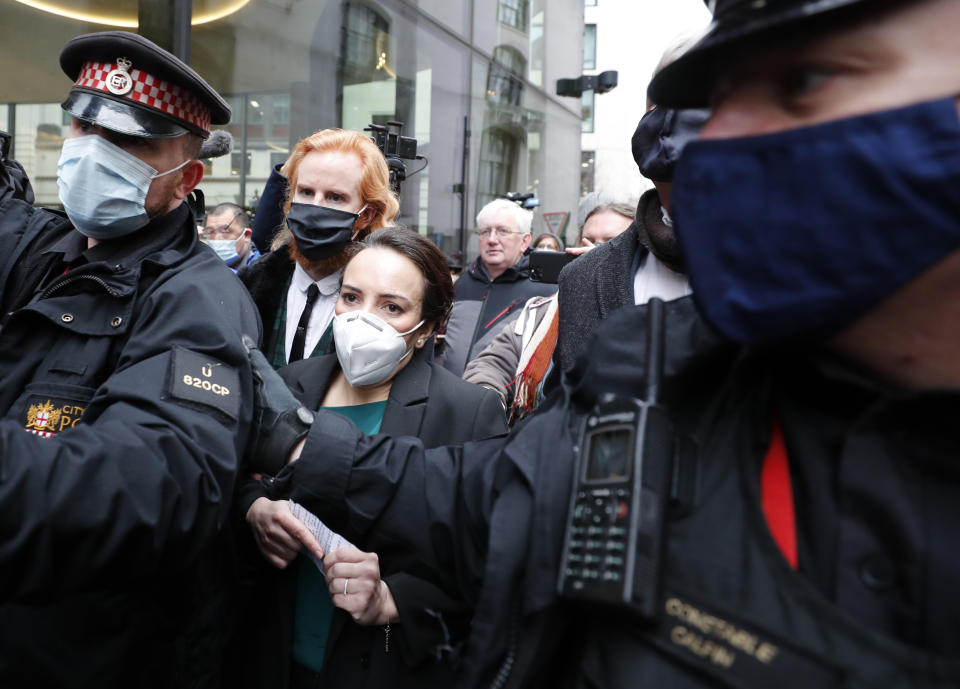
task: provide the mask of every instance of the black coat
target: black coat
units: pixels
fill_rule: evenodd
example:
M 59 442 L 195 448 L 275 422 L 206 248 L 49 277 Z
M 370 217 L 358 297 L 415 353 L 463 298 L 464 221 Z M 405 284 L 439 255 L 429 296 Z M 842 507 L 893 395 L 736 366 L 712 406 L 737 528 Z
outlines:
M 303 457 L 277 475 L 276 489 L 314 512 L 332 528 L 364 533 L 375 526 L 382 538 L 395 539 L 429 567 L 430 577 L 440 587 L 466 600 L 475 610 L 467 650 L 454 687 L 489 687 L 498 671 L 507 667 L 510 687 L 557 686 L 576 681 L 577 655 L 558 650 L 557 645 L 567 640 L 565 623 L 571 619 L 557 614 L 555 593 L 562 538 L 576 458 L 573 449 L 585 412 L 603 391 L 634 395 L 644 389 L 643 338 L 635 335 L 645 329 L 645 306 L 626 309 L 601 325 L 607 336 L 592 341 L 597 357 L 582 360 L 565 386 L 566 397 L 554 396 L 509 435 L 458 447 L 426 448 L 414 438 L 363 437 L 341 417 L 320 411 L 309 436 L 328 448 L 323 456 Z M 689 391 L 708 387 L 724 374 L 732 351 L 718 342 L 696 316 L 690 298 L 666 303 L 668 329 L 663 400 L 673 408 L 693 409 Z M 510 654 L 510 630 L 522 627 L 535 640 Z M 302 475 L 324 489 L 313 494 L 303 489 Z M 636 685 L 636 675 L 622 677 L 625 686 Z
M 276 347 L 276 337 L 285 338 L 285 328 L 273 329 L 281 306 L 285 304 L 288 286 L 296 265 L 290 256 L 288 245 L 282 247 L 265 254 L 255 261 L 239 270 L 237 276 L 247 288 L 257 307 L 263 327 L 263 345 L 261 349 L 269 357 Z
M 259 325 L 251 299 L 230 270 L 198 238 L 192 213 L 184 205 L 130 235 L 86 249 L 86 240 L 61 217 L 16 200 L 0 204 L 0 297 L 6 314 L 0 334 L 0 686 L 89 687 L 146 687 L 217 686 L 207 671 L 217 665 L 223 621 L 214 608 L 223 604 L 225 574 L 233 565 L 221 552 L 218 534 L 227 522 L 229 502 L 252 414 L 252 377 L 241 334 L 259 338 Z
M 378 553 L 382 574 L 397 604 L 400 621 L 391 625 L 389 653 L 385 652 L 384 628 L 358 626 L 342 610 L 335 610 L 323 668 L 323 687 L 449 687 L 453 671 L 450 654 L 454 652 L 453 644 L 464 637 L 471 610 L 465 602 L 417 576 L 421 565 L 403 544 L 380 537 L 376 529 L 364 535 L 344 527 L 342 534 L 362 549 Z M 383 435 L 416 435 L 426 447 L 463 443 L 500 434 L 506 431 L 504 411 L 495 393 L 457 378 L 437 364 L 427 363 L 421 349 L 393 379 L 381 427 Z M 253 658 L 254 667 L 243 672 L 238 686 L 285 687 L 291 657 L 296 569 L 278 574 L 268 566 L 261 568 L 259 589 L 253 594 L 259 618 L 248 623 L 257 630 L 254 648 L 242 650 L 240 662 Z M 297 398 L 312 410 L 318 408 L 339 365 L 335 354 L 300 361 L 278 370 Z M 240 510 L 244 516 L 255 499 L 266 494 L 259 482 L 247 481 L 241 489 Z M 320 461 L 327 448 L 308 441 L 301 456 L 309 461 Z M 309 476 L 303 478 L 305 489 L 318 492 L 323 486 L 312 486 Z
M 332 527 L 377 528 L 405 544 L 432 567 L 438 586 L 463 588 L 462 597 L 478 600 L 460 686 L 487 687 L 502 668 L 506 687 L 681 687 L 867 687 L 886 683 L 906 687 L 946 687 L 960 684 L 956 531 L 960 438 L 952 423 L 960 406 L 957 390 L 892 391 L 839 359 L 806 345 L 749 353 L 721 340 L 699 319 L 689 297 L 665 303 L 667 326 L 660 397 L 676 428 L 695 442 L 681 443 L 667 523 L 657 620 L 613 615 L 608 609 L 566 606 L 556 599 L 556 584 L 576 457 L 573 448 L 585 414 L 604 391 L 633 396 L 645 391 L 647 306 L 624 309 L 601 324 L 589 350 L 566 379 L 563 391 L 507 438 L 426 451 L 412 438 L 362 437 L 333 415 L 320 411 L 310 436 L 330 449 L 323 458 L 288 466 L 276 483 Z M 762 510 L 762 468 L 775 424 L 783 429 L 794 504 L 799 570 L 792 569 L 778 549 Z M 307 473 L 326 488 L 316 497 L 300 491 L 296 478 Z M 520 628 L 521 644 L 512 645 L 505 631 Z
M 641 230 L 635 220 L 626 231 L 574 260 L 561 271 L 559 282 L 559 325 L 557 342 L 553 360 L 565 371 L 572 369 L 577 358 L 601 321 L 620 308 L 634 304 L 633 280 L 638 252 L 647 253 L 640 240 Z M 656 197 L 656 190 L 649 190 L 642 198 Z
M 529 276 L 529 255 L 523 255 L 519 262 L 492 280 L 479 257 L 455 284 L 456 300 L 446 328 L 445 346 L 441 353 L 441 359 L 444 367 L 458 376 L 462 376 L 467 363 L 487 347 L 504 326 L 518 317 L 527 300 L 535 296 L 550 296 L 557 290 L 555 285 L 530 281 Z

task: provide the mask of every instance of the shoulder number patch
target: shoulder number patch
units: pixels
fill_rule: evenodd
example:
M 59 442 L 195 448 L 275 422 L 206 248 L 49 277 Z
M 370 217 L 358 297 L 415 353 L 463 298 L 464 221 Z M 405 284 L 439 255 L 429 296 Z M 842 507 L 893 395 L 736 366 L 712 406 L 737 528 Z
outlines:
M 170 373 L 167 391 L 170 397 L 193 405 L 197 404 L 212 407 L 236 421 L 240 407 L 239 374 L 235 368 L 215 358 L 176 346 L 171 353 Z

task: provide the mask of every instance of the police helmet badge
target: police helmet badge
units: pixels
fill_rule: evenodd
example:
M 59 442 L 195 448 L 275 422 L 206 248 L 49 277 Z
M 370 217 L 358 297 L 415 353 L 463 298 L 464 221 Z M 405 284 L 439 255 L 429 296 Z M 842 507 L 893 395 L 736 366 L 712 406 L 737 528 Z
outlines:
M 129 72 L 132 66 L 132 61 L 125 57 L 119 57 L 116 61 L 117 67 L 108 73 L 106 79 L 106 86 L 109 91 L 116 95 L 125 95 L 130 92 L 133 87 L 133 80 Z

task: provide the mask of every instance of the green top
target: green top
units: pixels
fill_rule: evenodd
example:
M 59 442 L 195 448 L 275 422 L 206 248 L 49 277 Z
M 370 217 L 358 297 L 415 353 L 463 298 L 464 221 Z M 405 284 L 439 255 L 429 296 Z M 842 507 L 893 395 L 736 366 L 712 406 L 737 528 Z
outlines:
M 325 580 L 311 559 L 302 555 L 296 559 L 298 564 L 296 602 L 293 642 L 293 658 L 302 665 L 316 672 L 321 670 L 334 608 Z M 360 430 L 369 435 L 379 433 L 387 401 L 341 407 L 321 407 L 338 413 L 352 421 Z

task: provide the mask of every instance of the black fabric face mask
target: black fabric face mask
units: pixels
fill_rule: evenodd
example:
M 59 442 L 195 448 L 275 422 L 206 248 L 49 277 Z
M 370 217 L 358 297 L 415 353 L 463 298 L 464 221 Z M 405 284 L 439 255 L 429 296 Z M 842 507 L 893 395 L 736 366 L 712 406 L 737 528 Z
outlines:
M 675 110 L 658 106 L 646 113 L 640 121 L 632 139 L 633 156 L 642 174 L 650 180 L 661 182 L 672 182 L 674 169 L 685 145 L 696 138 L 712 112 L 707 109 L 697 109 Z
M 323 206 L 301 203 L 292 203 L 286 219 L 287 225 L 294 237 L 299 251 L 306 259 L 313 261 L 328 259 L 340 253 L 352 240 L 355 235 L 354 226 L 360 213 L 352 213 Z

